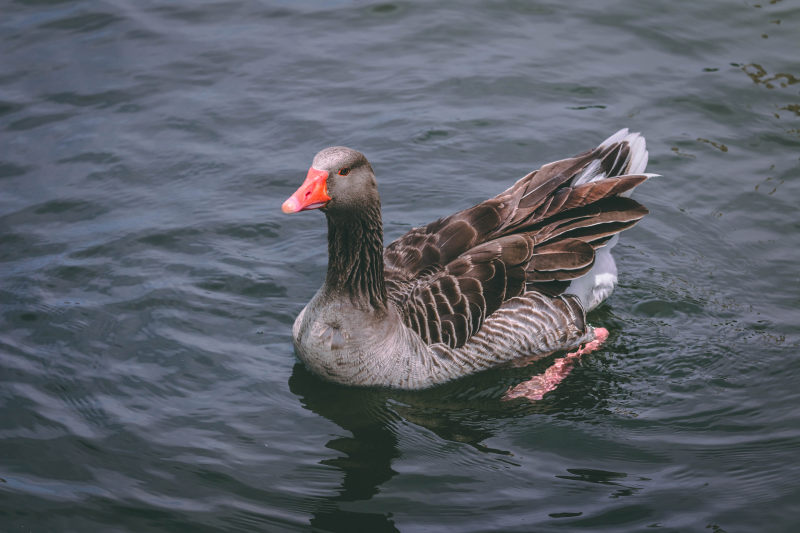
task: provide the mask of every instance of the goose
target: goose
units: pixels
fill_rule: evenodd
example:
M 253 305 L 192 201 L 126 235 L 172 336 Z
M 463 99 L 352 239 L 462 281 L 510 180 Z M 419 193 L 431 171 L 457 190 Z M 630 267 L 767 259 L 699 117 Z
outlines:
M 303 183 L 281 206 L 285 214 L 318 209 L 325 213 L 328 227 L 328 266 L 324 283 L 297 317 L 291 330 L 296 354 L 306 367 L 323 379 L 347 385 L 421 390 L 509 362 L 534 359 L 585 345 L 552 367 L 552 372 L 509 394 L 537 399 L 555 386 L 570 366 L 570 359 L 599 347 L 609 333 L 603 328 L 589 326 L 585 315 L 609 297 L 617 282 L 617 268 L 611 253 L 620 232 L 633 226 L 649 211 L 629 196 L 635 187 L 654 175 L 645 173 L 648 157 L 644 136 L 622 129 L 593 149 L 534 170 L 495 197 L 421 227 L 414 228 L 384 248 L 380 198 L 373 168 L 362 152 L 340 146 L 326 148 L 317 153 Z

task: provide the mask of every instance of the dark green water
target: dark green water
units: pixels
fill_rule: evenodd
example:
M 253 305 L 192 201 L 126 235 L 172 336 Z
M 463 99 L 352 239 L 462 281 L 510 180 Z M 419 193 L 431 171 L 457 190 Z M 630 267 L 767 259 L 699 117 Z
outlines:
M 427 2 L 165 2 L 5 0 L 0 9 L 0 530 L 42 532 L 379 531 L 660 531 L 793 532 L 800 520 L 800 215 L 800 3 L 790 0 L 674 2 L 462 2 L 449 7 Z M 623 126 L 646 134 L 652 172 L 663 174 L 635 191 L 652 213 L 615 248 L 622 285 L 589 319 L 612 332 L 609 341 L 539 403 L 499 402 L 502 391 L 545 367 L 500 369 L 421 393 L 350 389 L 322 383 L 296 363 L 289 340 L 292 320 L 322 281 L 326 263 L 325 224 L 320 212 L 283 216 L 279 205 L 301 183 L 313 155 L 326 145 L 345 144 L 366 152 L 378 174 L 388 241 L 416 226 L 494 195 L 534 167 L 588 149 Z

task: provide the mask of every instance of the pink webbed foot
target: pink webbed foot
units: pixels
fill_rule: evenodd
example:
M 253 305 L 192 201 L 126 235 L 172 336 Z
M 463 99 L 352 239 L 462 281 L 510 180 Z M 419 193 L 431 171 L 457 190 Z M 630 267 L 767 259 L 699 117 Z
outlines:
M 600 348 L 609 336 L 607 328 L 594 328 L 595 339 L 589 342 L 581 348 L 555 360 L 551 366 L 546 369 L 544 373 L 534 376 L 530 379 L 511 388 L 505 393 L 502 399 L 507 400 L 519 398 L 525 398 L 532 401 L 541 400 L 545 394 L 555 389 L 561 381 L 567 377 L 582 355 L 590 353 Z

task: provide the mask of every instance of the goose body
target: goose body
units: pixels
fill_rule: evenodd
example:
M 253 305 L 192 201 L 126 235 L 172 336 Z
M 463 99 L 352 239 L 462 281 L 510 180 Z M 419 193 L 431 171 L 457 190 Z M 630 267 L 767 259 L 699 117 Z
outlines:
M 617 270 L 611 252 L 620 232 L 632 226 L 648 212 L 643 206 L 628 197 L 633 188 L 652 175 L 644 173 L 648 157 L 643 137 L 624 128 L 587 153 L 541 166 L 492 199 L 408 232 L 384 249 L 379 197 L 372 167 L 361 153 L 342 147 L 327 148 L 316 155 L 303 185 L 282 206 L 287 213 L 320 208 L 328 220 L 329 264 L 325 282 L 298 316 L 292 329 L 296 353 L 309 369 L 325 379 L 349 385 L 382 386 L 409 389 L 425 388 L 521 358 L 530 358 L 572 348 L 595 339 L 595 330 L 586 323 L 586 314 L 609 296 L 617 282 Z

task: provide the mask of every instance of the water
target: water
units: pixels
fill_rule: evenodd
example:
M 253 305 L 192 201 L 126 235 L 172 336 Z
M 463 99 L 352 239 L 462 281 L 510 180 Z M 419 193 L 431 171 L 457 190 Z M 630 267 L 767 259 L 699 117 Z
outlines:
M 800 387 L 800 231 L 800 97 L 800 7 L 795 1 L 605 2 L 462 2 L 456 7 L 420 2 L 159 2 L 20 0 L 0 6 L 0 503 L 2 531 L 373 531 L 764 531 L 794 531 L 800 514 Z M 388 242 L 415 226 L 494 195 L 535 166 L 585 150 L 625 125 L 647 135 L 652 171 L 663 174 L 635 191 L 652 213 L 615 248 L 622 284 L 608 303 L 590 315 L 591 323 L 609 328 L 611 339 L 539 403 L 500 402 L 502 391 L 545 367 L 498 369 L 424 392 L 349 389 L 320 382 L 295 361 L 289 339 L 292 320 L 322 281 L 326 263 L 325 219 L 317 212 L 285 217 L 278 206 L 300 183 L 315 152 L 328 145 L 346 144 L 365 152 L 378 172 Z

